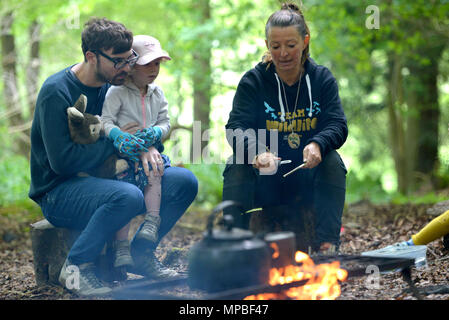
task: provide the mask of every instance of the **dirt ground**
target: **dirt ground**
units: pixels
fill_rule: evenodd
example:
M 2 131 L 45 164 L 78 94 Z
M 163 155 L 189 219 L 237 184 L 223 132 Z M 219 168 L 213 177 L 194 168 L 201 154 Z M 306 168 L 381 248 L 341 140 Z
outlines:
M 368 202 L 363 202 L 346 207 L 343 219 L 343 231 L 341 237 L 342 244 L 340 250 L 344 254 L 359 254 L 364 251 L 377 249 L 402 240 L 406 240 L 415 232 L 419 230 L 435 217 L 426 213 L 430 205 L 373 205 Z M 52 287 L 38 288 L 34 279 L 33 260 L 28 225 L 34 221 L 15 222 L 9 218 L 0 215 L 0 300 L 15 300 L 19 299 L 36 300 L 63 300 L 80 298 L 60 287 Z M 203 237 L 201 233 L 206 224 L 205 213 L 188 212 L 178 223 L 175 227 L 163 240 L 157 251 L 157 255 L 160 260 L 181 272 L 187 272 L 187 253 L 189 248 Z M 371 286 L 366 277 L 351 278 L 342 283 L 340 300 L 407 300 L 416 299 L 408 289 L 409 287 L 398 272 L 389 274 L 382 274 L 377 286 Z M 422 289 L 431 286 L 441 285 L 445 286 L 449 285 L 449 252 L 445 249 L 441 239 L 428 245 L 427 257 L 428 267 L 421 269 L 412 268 L 412 278 L 415 286 Z M 449 300 L 449 293 L 424 295 L 424 299 L 437 300 Z

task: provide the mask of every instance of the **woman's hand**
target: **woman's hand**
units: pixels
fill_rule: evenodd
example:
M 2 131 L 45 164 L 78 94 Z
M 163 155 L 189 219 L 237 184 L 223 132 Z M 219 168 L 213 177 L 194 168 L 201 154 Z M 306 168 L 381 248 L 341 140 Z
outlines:
M 148 178 L 150 174 L 149 165 L 151 165 L 153 171 L 155 176 L 162 176 L 164 173 L 164 165 L 163 160 L 159 152 L 156 148 L 152 146 L 152 147 L 148 148 L 148 151 L 146 152 L 141 153 L 140 160 L 141 158 L 143 168 L 145 173 Z M 138 164 L 136 164 L 136 170 L 137 172 L 137 168 Z
M 253 163 L 253 167 L 259 169 L 260 173 L 268 175 L 273 174 L 277 171 L 278 163 L 281 158 L 280 158 L 269 152 L 265 152 L 263 153 L 258 155 L 254 158 Z
M 321 153 L 319 145 L 315 142 L 312 142 L 306 146 L 303 151 L 303 160 L 305 164 L 303 168 L 307 168 L 311 169 L 317 166 L 322 160 Z

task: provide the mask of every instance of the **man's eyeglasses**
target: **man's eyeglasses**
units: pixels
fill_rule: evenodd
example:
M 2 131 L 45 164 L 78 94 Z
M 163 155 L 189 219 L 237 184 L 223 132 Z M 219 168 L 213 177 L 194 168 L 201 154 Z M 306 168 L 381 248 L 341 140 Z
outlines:
M 97 53 L 98 53 L 107 59 L 114 63 L 114 68 L 116 69 L 120 69 L 124 67 L 128 64 L 132 67 L 135 65 L 139 57 L 139 55 L 132 49 L 131 48 L 132 51 L 131 58 L 126 59 L 122 58 L 113 58 L 107 55 L 100 50 L 96 50 L 92 52 Z

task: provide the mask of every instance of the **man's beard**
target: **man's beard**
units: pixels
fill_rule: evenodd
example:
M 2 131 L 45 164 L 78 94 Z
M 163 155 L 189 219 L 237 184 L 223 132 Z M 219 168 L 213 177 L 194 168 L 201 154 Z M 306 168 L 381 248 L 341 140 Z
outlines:
M 99 82 L 108 83 L 112 84 L 113 85 L 122 85 L 125 81 L 128 74 L 128 72 L 124 71 L 123 71 L 111 78 L 106 75 L 102 70 L 99 59 L 98 61 L 97 59 L 97 64 L 96 77 Z

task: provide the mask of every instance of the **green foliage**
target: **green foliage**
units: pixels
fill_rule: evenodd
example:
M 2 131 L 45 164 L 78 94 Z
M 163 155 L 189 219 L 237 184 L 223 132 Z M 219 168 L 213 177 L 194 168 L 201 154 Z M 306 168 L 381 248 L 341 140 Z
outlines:
M 0 127 L 0 139 L 3 143 L 2 149 L 4 150 L 0 154 L 0 207 L 16 202 L 29 198 L 27 196 L 30 183 L 30 176 L 28 160 L 25 157 L 12 153 L 12 144 L 11 135 L 9 135 L 7 127 Z
M 346 203 L 352 203 L 364 200 L 368 200 L 374 203 L 386 202 L 389 198 L 388 194 L 383 188 L 381 179 L 380 175 L 374 176 L 367 176 L 364 178 L 359 178 L 353 171 L 349 171 L 347 175 L 346 198 Z
M 443 195 L 439 195 L 433 192 L 431 192 L 421 195 L 406 196 L 398 193 L 395 193 L 390 196 L 390 200 L 389 202 L 393 204 L 405 204 L 409 203 L 416 204 L 433 204 L 439 202 L 448 200 L 447 199 L 447 197 Z
M 30 183 L 30 179 L 28 161 L 24 157 L 16 155 L 11 155 L 6 157 L 2 156 L 0 162 L 0 206 L 2 206 L 26 199 Z
M 43 216 L 41 210 L 38 205 L 29 199 L 22 199 L 6 206 L 0 206 L 0 217 L 4 217 L 14 222 L 22 225 L 24 229 L 24 233 L 29 231 L 29 223 L 38 221 L 43 219 Z
M 185 165 L 185 167 L 193 172 L 197 178 L 199 182 L 199 188 L 197 197 L 193 205 L 201 207 L 204 209 L 210 209 L 217 205 L 218 203 L 222 201 L 222 190 L 223 180 L 222 173 L 224 169 L 225 165 L 223 164 L 198 165 L 195 164 Z
M 211 120 L 211 127 L 221 134 L 232 102 L 222 102 L 224 95 L 231 96 L 241 75 L 258 61 L 265 50 L 264 39 L 264 27 L 269 15 L 280 7 L 280 1 L 224 0 L 199 1 L 195 0 L 137 0 L 133 1 L 85 0 L 59 1 L 18 0 L 0 2 L 0 14 L 13 10 L 16 18 L 13 28 L 18 52 L 18 75 L 22 94 L 28 60 L 28 28 L 34 19 L 42 24 L 40 82 L 62 68 L 81 60 L 80 37 L 82 26 L 91 16 L 106 17 L 122 22 L 136 34 L 149 34 L 157 37 L 173 59 L 162 67 L 165 76 L 159 79 L 169 100 L 171 119 L 183 121 L 182 125 L 189 126 L 189 113 L 192 107 L 192 75 L 203 71 L 194 56 L 212 50 L 211 77 L 213 102 L 210 108 L 211 114 L 222 108 L 221 104 L 227 104 L 227 109 Z M 385 99 L 390 89 L 385 84 L 385 78 L 390 69 L 388 55 L 393 52 L 418 63 L 427 63 L 432 57 L 419 56 L 415 50 L 424 43 L 430 42 L 427 31 L 421 27 L 427 21 L 439 32 L 439 36 L 447 38 L 449 27 L 449 1 L 405 1 L 304 0 L 304 14 L 311 30 L 311 54 L 315 61 L 330 68 L 338 81 L 341 97 L 350 128 L 348 141 L 341 150 L 342 157 L 350 159 L 348 169 L 347 203 L 369 198 L 373 202 L 396 201 L 435 201 L 440 198 L 432 194 L 411 199 L 393 193 L 385 181 L 396 175 L 389 145 L 389 125 Z M 7 129 L 9 124 L 3 118 L 0 123 L 0 139 L 4 142 L 0 158 L 0 206 L 8 206 L 26 199 L 30 182 L 28 160 L 14 154 Z M 449 184 L 449 168 L 447 126 L 449 119 L 449 49 L 447 48 L 441 60 L 439 86 L 441 118 L 440 158 L 441 162 L 437 175 L 445 187 Z M 223 165 L 186 165 L 199 179 L 199 192 L 195 205 L 209 208 L 221 201 Z M 365 26 L 367 5 L 377 5 L 380 9 L 380 30 L 368 30 Z M 209 145 L 220 146 L 227 145 L 223 135 L 216 135 Z M 79 28 L 67 27 L 68 19 L 76 18 L 75 11 L 79 11 Z M 205 17 L 200 9 L 207 1 L 210 8 L 210 18 Z M 412 111 L 401 105 L 401 111 L 405 117 Z M 6 111 L 0 102 L 0 113 Z
M 367 200 L 375 204 L 383 204 L 387 203 L 398 204 L 432 204 L 447 200 L 447 195 L 440 195 L 434 192 L 430 192 L 423 194 L 404 195 L 394 191 L 388 193 L 382 185 L 382 180 L 380 175 L 375 177 L 367 176 L 363 178 L 359 178 L 354 172 L 349 172 L 347 176 L 346 203 L 354 203 L 360 201 Z

